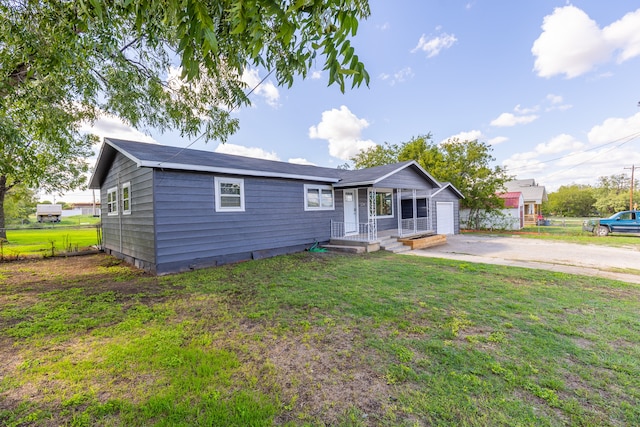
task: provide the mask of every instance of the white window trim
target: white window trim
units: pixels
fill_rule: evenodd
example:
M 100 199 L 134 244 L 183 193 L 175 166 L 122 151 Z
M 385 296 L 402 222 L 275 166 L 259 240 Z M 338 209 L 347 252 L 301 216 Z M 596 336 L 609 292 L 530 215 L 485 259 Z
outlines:
M 393 194 L 393 189 L 381 188 L 376 188 L 375 190 L 376 195 L 380 194 L 381 193 L 391 193 L 391 215 L 377 215 L 376 213 L 376 218 L 380 219 L 393 218 L 395 217 L 394 199 Z M 370 189 L 369 192 L 374 191 Z M 376 211 L 377 213 L 377 208 Z
M 127 183 L 122 184 L 121 195 L 122 193 L 121 201 L 122 199 L 122 211 L 123 215 L 130 215 L 131 213 L 132 203 L 131 190 L 131 186 L 130 182 L 125 182 Z M 124 195 L 124 189 L 128 187 L 128 197 L 129 209 L 125 210 L 124 205 L 125 200 Z
M 119 212 L 118 203 L 118 190 L 117 186 L 107 189 L 107 212 L 108 216 L 117 216 Z M 110 192 L 114 194 L 115 200 L 112 200 L 110 204 L 108 201 L 109 196 Z M 114 211 L 109 212 L 109 207 L 111 204 L 115 207 Z
M 315 211 L 322 210 L 324 211 L 335 210 L 335 193 L 333 187 L 329 185 L 318 185 L 304 184 L 304 211 Z M 308 190 L 318 190 L 319 202 L 319 207 L 312 207 L 308 206 Z M 322 190 L 330 190 L 332 195 L 332 207 L 322 207 Z
M 245 212 L 245 200 L 244 179 L 233 178 L 219 177 L 214 177 L 215 193 L 215 208 L 216 212 Z M 239 184 L 240 188 L 240 207 L 223 207 L 221 201 L 221 197 L 220 184 L 225 183 Z

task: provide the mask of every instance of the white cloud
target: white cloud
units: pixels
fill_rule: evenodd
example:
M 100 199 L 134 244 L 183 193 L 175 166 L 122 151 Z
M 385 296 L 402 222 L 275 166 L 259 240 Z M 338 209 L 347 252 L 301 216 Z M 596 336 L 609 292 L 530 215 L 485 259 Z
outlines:
M 627 14 L 622 18 L 601 30 L 596 22 L 589 17 L 584 11 L 572 5 L 556 8 L 552 14 L 545 17 L 542 26 L 543 31 L 533 45 L 531 50 L 535 58 L 534 69 L 540 77 L 551 77 L 562 73 L 568 78 L 573 78 L 588 72 L 598 65 L 609 61 L 616 51 L 620 51 L 616 59 L 620 63 L 640 55 L 640 9 Z
M 546 97 L 546 98 L 549 102 L 549 103 L 553 105 L 562 104 L 563 100 L 563 97 L 559 95 L 552 94 L 548 94 Z
M 587 145 L 579 141 L 570 135 L 560 134 L 545 143 L 538 144 L 533 151 L 518 153 L 503 161 L 503 165 L 508 168 L 508 172 L 523 178 L 535 177 L 538 182 L 547 187 L 548 191 L 554 191 L 561 186 L 573 183 L 595 185 L 599 177 L 625 173 L 624 167 L 640 164 L 640 152 L 637 148 L 637 143 L 640 138 L 640 112 L 628 118 L 608 118 L 601 124 L 593 127 L 587 135 L 591 149 L 586 149 Z M 556 155 L 563 152 L 567 153 L 559 157 Z M 555 158 L 544 157 L 555 154 Z
M 241 78 L 248 86 L 249 91 L 253 90 L 253 94 L 263 97 L 270 107 L 278 107 L 279 95 L 278 88 L 270 81 L 264 81 L 261 83 L 262 80 L 257 69 L 245 69 Z
M 503 161 L 503 165 L 507 170 L 507 174 L 517 174 L 518 176 L 537 175 L 545 169 L 545 164 L 540 162 L 537 158 L 537 153 L 529 151 L 531 152 L 517 153 Z
M 510 127 L 515 126 L 519 124 L 525 124 L 530 123 L 534 121 L 540 117 L 536 115 L 530 115 L 518 116 L 511 113 L 502 113 L 499 117 L 493 120 L 490 124 L 497 127 Z
M 519 104 L 515 106 L 514 110 L 517 114 L 521 115 L 525 115 L 537 112 L 539 110 L 539 106 L 530 107 L 528 108 L 524 108 Z
M 608 26 L 603 29 L 602 33 L 604 39 L 608 41 L 611 46 L 620 51 L 617 57 L 617 62 L 620 63 L 640 55 L 640 8 L 634 12 L 627 13 L 624 17 Z
M 410 51 L 414 53 L 419 50 L 423 51 L 427 53 L 427 57 L 430 58 L 438 55 L 443 49 L 447 49 L 453 46 L 453 45 L 457 40 L 456 36 L 445 33 L 443 33 L 439 36 L 428 39 L 426 35 L 424 34 L 421 36 L 416 47 Z
M 322 76 L 322 72 L 316 70 L 311 73 L 311 79 L 320 79 Z
M 391 27 L 390 23 L 386 22 L 382 24 L 377 26 L 378 29 L 382 31 L 385 31 L 391 28 Z
M 333 109 L 323 112 L 321 121 L 318 125 L 309 127 L 309 137 L 313 139 L 326 139 L 329 143 L 329 152 L 331 156 L 344 160 L 348 160 L 357 154 L 361 151 L 375 146 L 374 141 L 361 139 L 362 130 L 370 125 L 365 119 L 360 119 L 351 112 L 347 107 L 343 105 L 338 109 Z
M 584 144 L 576 139 L 572 136 L 567 134 L 561 134 L 551 139 L 550 142 L 538 144 L 535 148 L 535 152 L 542 154 L 553 154 L 568 151 L 578 150 L 583 148 Z
M 383 73 L 379 76 L 381 80 L 389 80 L 392 87 L 397 83 L 402 83 L 414 77 L 414 73 L 411 67 L 405 67 L 392 75 L 385 73 Z
M 125 123 L 119 118 L 115 116 L 103 113 L 93 124 L 86 123 L 81 126 L 80 131 L 94 134 L 102 138 L 109 137 L 117 139 L 121 139 L 144 142 L 157 143 L 153 138 L 137 130 Z
M 247 147 L 245 146 L 227 143 L 220 143 L 214 151 L 218 153 L 230 154 L 235 155 L 262 159 L 269 160 L 279 161 L 280 160 L 276 153 L 272 152 L 267 152 L 261 148 L 255 147 Z
M 457 134 L 451 136 L 446 139 L 441 141 L 440 144 L 444 143 L 450 140 L 457 140 L 461 142 L 480 140 L 484 138 L 482 132 L 478 130 L 470 130 L 472 131 L 461 132 Z
M 589 131 L 588 136 L 589 142 L 594 145 L 603 144 L 619 140 L 622 142 L 623 140 L 632 136 L 640 134 L 640 113 L 638 113 L 628 118 L 611 118 L 607 119 L 600 125 L 595 126 Z
M 505 142 L 509 140 L 509 138 L 503 136 L 499 136 L 488 140 L 488 144 L 492 146 L 498 145 Z
M 290 163 L 294 164 L 307 165 L 315 166 L 317 165 L 309 161 L 305 158 L 291 158 L 287 161 Z

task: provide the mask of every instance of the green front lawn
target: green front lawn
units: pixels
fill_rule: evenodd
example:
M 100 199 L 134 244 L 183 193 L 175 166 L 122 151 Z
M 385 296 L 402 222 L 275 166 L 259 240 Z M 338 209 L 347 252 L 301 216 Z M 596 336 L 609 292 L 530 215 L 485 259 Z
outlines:
M 0 367 L 0 425 L 28 425 L 282 425 L 407 426 L 420 425 L 483 426 L 494 425 L 593 426 L 638 425 L 640 414 L 640 286 L 592 277 L 381 253 L 358 256 L 304 253 L 157 278 L 147 276 L 104 255 L 0 265 L 0 356 L 6 363 Z

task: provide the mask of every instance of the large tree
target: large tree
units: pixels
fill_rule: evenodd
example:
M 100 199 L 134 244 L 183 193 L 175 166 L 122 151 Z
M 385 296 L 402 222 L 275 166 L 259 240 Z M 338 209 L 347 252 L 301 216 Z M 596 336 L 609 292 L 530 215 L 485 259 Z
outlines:
M 0 0 L 0 237 L 5 237 L 3 207 L 4 197 L 15 185 L 22 184 L 51 191 L 64 191 L 82 184 L 87 165 L 85 160 L 95 139 L 80 132 L 81 125 L 96 120 L 101 113 L 115 115 L 131 126 L 145 130 L 153 128 L 162 131 L 178 129 L 183 136 L 224 140 L 239 127 L 237 120 L 231 116 L 231 110 L 250 103 L 241 75 L 250 66 L 261 67 L 272 73 L 279 84 L 290 86 L 298 75 L 303 78 L 318 60 L 327 71 L 329 84 L 335 83 L 344 91 L 346 81 L 355 86 L 368 82 L 369 77 L 349 41 L 357 32 L 358 22 L 370 14 L 367 0 L 215 0 L 117 0 L 110 2 L 95 0 Z
M 491 166 L 495 159 L 491 154 L 492 148 L 487 144 L 476 140 L 470 141 L 449 140 L 439 144 L 433 142 L 431 134 L 412 137 L 410 141 L 398 145 L 390 144 L 379 145 L 361 152 L 352 159 L 356 168 L 370 167 L 399 161 L 414 160 L 419 164 L 439 181 L 452 183 L 465 197 L 461 202 L 461 206 L 470 210 L 470 218 L 480 222 L 480 213 L 490 213 L 498 211 L 505 203 L 496 195 L 503 190 L 505 182 L 510 179 L 505 170 L 498 166 Z
M 600 176 L 594 190 L 594 195 L 596 199 L 594 206 L 601 216 L 609 215 L 616 212 L 629 209 L 631 181 L 629 176 L 625 174 L 615 174 L 617 175 L 605 176 Z M 634 200 L 638 201 L 639 193 L 634 191 Z M 638 188 L 637 179 L 634 185 L 634 189 Z
M 596 201 L 593 187 L 586 185 L 573 184 L 562 186 L 556 191 L 549 194 L 548 201 L 544 202 L 542 208 L 545 213 L 561 216 L 580 217 L 589 216 L 594 213 L 594 204 Z

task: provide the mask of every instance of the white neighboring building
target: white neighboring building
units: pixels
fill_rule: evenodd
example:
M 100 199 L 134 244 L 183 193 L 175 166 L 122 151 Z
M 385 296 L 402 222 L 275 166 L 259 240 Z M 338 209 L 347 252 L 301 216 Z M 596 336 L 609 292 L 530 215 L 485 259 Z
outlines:
M 514 180 L 505 183 L 506 192 L 521 192 L 524 198 L 524 217 L 525 225 L 536 225 L 538 218 L 542 215 L 541 207 L 542 203 L 548 200 L 545 186 L 537 184 L 534 179 L 523 179 L 519 180 Z
M 479 224 L 481 229 L 512 230 L 520 230 L 524 227 L 525 213 L 524 195 L 520 192 L 508 192 L 498 195 L 504 202 L 505 207 L 494 213 L 481 213 L 481 218 Z M 469 209 L 460 210 L 460 223 L 469 225 Z

